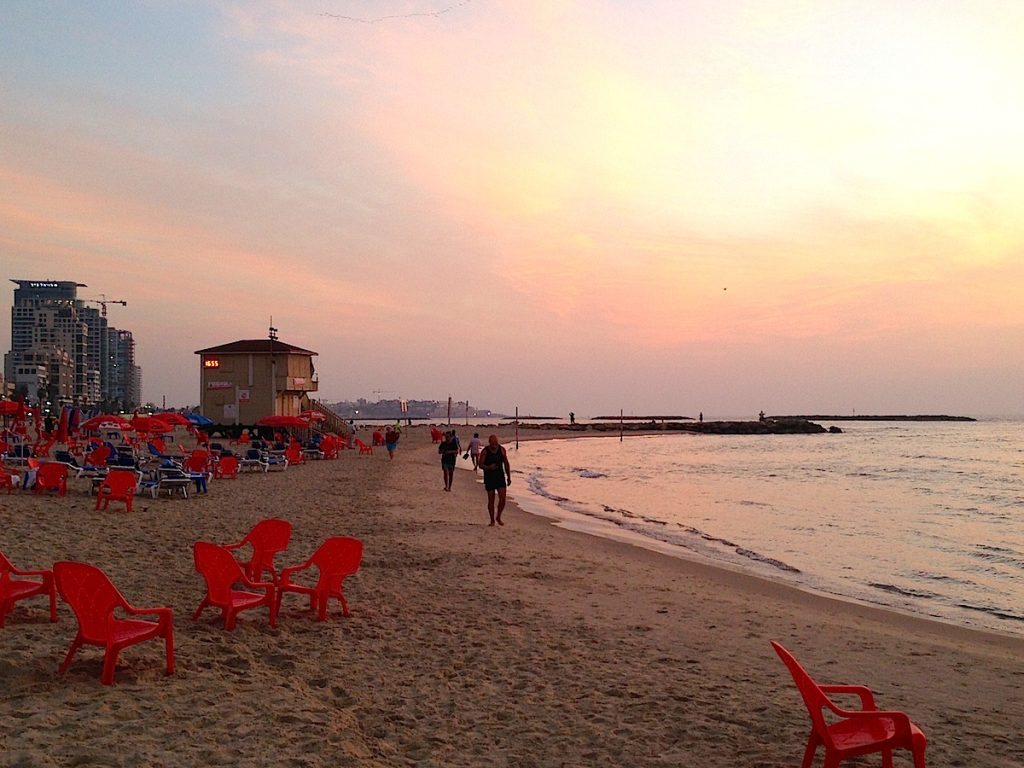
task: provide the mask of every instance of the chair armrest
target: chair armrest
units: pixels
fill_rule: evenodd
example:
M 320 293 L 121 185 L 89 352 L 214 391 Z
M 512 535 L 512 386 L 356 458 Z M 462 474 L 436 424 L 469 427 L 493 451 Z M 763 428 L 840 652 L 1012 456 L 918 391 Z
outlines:
M 872 691 L 866 687 L 861 685 L 819 685 L 820 689 L 824 692 L 829 693 L 846 694 L 857 695 L 861 701 L 862 710 L 867 711 L 874 711 L 876 708 Z
M 41 576 L 45 577 L 48 576 L 52 579 L 52 571 L 48 570 L 21 570 L 12 566 L 9 573 L 20 576 Z
M 278 585 L 281 586 L 288 584 L 288 577 L 292 574 L 309 568 L 312 564 L 312 557 L 304 563 L 297 565 L 286 567 L 282 569 L 278 578 Z
M 242 541 L 242 542 L 231 544 L 221 545 L 223 549 L 231 550 L 238 549 L 245 545 L 248 542 Z
M 874 710 L 872 711 L 860 711 L 842 712 L 843 716 L 852 719 L 888 719 L 892 720 L 895 726 L 895 731 L 898 736 L 909 736 L 911 733 L 911 721 L 906 713 L 898 711 Z
M 169 620 L 172 618 L 172 609 L 168 607 L 139 608 L 126 604 L 121 606 L 126 613 L 133 615 L 155 615 L 165 617 Z

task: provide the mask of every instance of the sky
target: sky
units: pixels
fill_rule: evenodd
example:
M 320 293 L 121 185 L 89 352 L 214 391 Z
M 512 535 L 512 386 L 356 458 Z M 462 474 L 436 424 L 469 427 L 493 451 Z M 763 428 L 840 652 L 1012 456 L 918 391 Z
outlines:
M 542 415 L 668 414 L 742 417 L 766 413 L 879 413 L 1024 414 L 1024 47 L 1024 4 L 1004 2 L 777 0 L 293 0 L 97 2 L 0 3 L 0 327 L 0 345 L 9 350 L 12 278 L 76 280 L 82 297 L 126 300 L 108 308 L 111 325 L 134 331 L 145 400 L 179 406 L 199 403 L 199 348 L 266 335 L 272 319 L 282 341 L 316 351 L 321 400 L 449 397 L 498 411 Z

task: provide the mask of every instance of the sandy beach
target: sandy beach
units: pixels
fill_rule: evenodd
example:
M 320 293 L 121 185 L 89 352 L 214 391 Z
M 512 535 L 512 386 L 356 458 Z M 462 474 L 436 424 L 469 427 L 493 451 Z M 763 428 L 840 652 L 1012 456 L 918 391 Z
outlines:
M 51 624 L 42 598 L 18 603 L 0 634 L 0 764 L 12 766 L 246 765 L 251 766 L 798 766 L 809 727 L 805 708 L 768 640 L 784 643 L 820 682 L 868 684 L 882 708 L 904 710 L 927 733 L 929 766 L 1024 766 L 1024 641 L 950 626 L 804 593 L 771 582 L 558 528 L 511 505 L 503 528 L 487 527 L 486 494 L 471 472 L 457 471 L 452 494 L 443 492 L 440 465 L 426 425 L 406 429 L 393 462 L 380 447 L 372 457 L 348 451 L 340 459 L 214 482 L 208 495 L 181 499 L 136 497 L 134 513 L 94 511 L 86 482 L 73 483 L 64 499 L 0 494 L 0 549 L 20 568 L 43 568 L 67 558 L 101 566 L 133 605 L 174 608 L 177 672 L 165 677 L 159 641 L 124 650 L 113 687 L 100 686 L 101 650 L 84 647 L 64 678 L 56 674 L 77 627 L 70 609 L 61 603 L 58 624 Z M 292 542 L 277 565 L 300 563 L 329 535 L 354 535 L 366 544 L 362 570 L 345 583 L 351 618 L 332 605 L 328 622 L 318 623 L 299 596 L 286 596 L 278 628 L 269 628 L 265 609 L 242 613 L 235 632 L 225 632 L 216 610 L 190 621 L 204 591 L 190 554 L 193 541 L 235 542 L 264 517 L 286 517 L 294 526 Z M 519 476 L 511 449 L 514 497 Z M 497 429 L 508 446 L 511 429 Z M 551 436 L 532 429 L 523 438 Z

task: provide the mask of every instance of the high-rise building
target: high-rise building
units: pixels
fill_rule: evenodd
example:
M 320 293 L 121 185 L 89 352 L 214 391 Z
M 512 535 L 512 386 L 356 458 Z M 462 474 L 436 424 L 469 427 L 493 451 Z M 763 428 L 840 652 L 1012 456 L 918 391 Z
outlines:
M 107 332 L 108 338 L 108 389 L 105 398 L 125 410 L 129 410 L 141 403 L 141 368 L 135 364 L 135 343 L 131 331 L 110 328 Z
M 25 395 L 30 401 L 51 407 L 68 404 L 90 407 L 102 403 L 115 404 L 127 410 L 136 407 L 141 399 L 141 373 L 135 364 L 133 339 L 130 332 L 109 328 L 105 314 L 106 304 L 103 312 L 77 297 L 77 289 L 86 285 L 71 281 L 46 281 L 12 280 L 16 285 L 12 310 L 11 350 L 4 356 L 4 375 L 18 393 Z M 115 340 L 120 345 L 116 353 L 110 349 Z

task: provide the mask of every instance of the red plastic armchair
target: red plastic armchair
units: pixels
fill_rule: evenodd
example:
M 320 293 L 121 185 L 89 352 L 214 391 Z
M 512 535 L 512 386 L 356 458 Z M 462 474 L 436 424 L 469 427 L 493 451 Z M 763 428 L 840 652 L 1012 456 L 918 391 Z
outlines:
M 183 461 L 183 470 L 195 473 L 208 473 L 211 456 L 209 451 L 201 449 L 196 449 Z
M 108 509 L 110 502 L 114 500 L 126 502 L 126 512 L 131 512 L 133 500 L 137 489 L 138 475 L 133 469 L 111 469 L 98 488 L 96 505 L 95 509 L 99 510 L 102 502 L 104 509 Z
M 67 488 L 68 465 L 60 462 L 48 462 L 40 465 L 37 471 L 35 484 L 33 488 L 34 493 L 40 494 L 47 490 L 56 490 L 59 496 L 65 496 Z
M 290 466 L 306 463 L 306 459 L 301 446 L 298 442 L 294 442 L 289 444 L 284 453 L 284 456 Z
M 343 592 L 343 579 L 356 573 L 361 562 L 363 543 L 352 537 L 333 537 L 327 539 L 312 556 L 309 560 L 299 565 L 283 568 L 278 584 L 278 603 L 279 607 L 284 593 L 289 592 L 308 594 L 310 599 L 310 609 L 316 611 L 321 622 L 326 619 L 328 602 L 331 597 L 340 599 L 344 617 L 350 615 Z M 319 571 L 319 578 L 315 586 L 307 586 L 290 582 L 292 575 L 316 565 Z
M 129 646 L 156 638 L 164 638 L 166 659 L 166 675 L 174 673 L 173 621 L 172 612 L 169 607 L 149 608 L 137 608 L 129 604 L 112 583 L 103 571 L 89 564 L 65 561 L 54 564 L 54 575 L 57 588 L 63 600 L 69 604 L 76 616 L 79 626 L 78 632 L 59 670 L 61 674 L 65 673 L 78 649 L 84 644 L 102 646 L 105 650 L 101 682 L 105 685 L 113 685 L 117 659 L 120 651 Z M 149 621 L 132 617 L 147 615 L 158 616 L 157 621 Z M 116 608 L 129 618 L 118 618 L 114 613 Z
M 264 605 L 268 606 L 271 627 L 276 627 L 277 609 L 274 583 L 254 581 L 246 576 L 230 551 L 219 545 L 201 541 L 194 544 L 194 556 L 196 568 L 206 582 L 207 593 L 192 618 L 195 622 L 207 606 L 219 607 L 222 611 L 225 629 L 230 631 L 235 628 L 237 614 L 243 610 Z M 247 587 L 265 590 L 263 594 L 233 588 L 239 583 Z
M 107 459 L 110 457 L 111 451 L 110 447 L 102 443 L 85 455 L 85 469 L 91 469 L 100 468 L 106 466 Z
M 46 570 L 21 570 L 16 568 L 3 553 L 0 553 L 0 627 L 4 626 L 6 615 L 13 609 L 15 602 L 37 595 L 48 595 L 50 602 L 50 614 L 51 622 L 57 622 L 56 605 L 56 593 L 53 572 Z M 16 576 L 36 576 L 41 578 L 37 579 L 12 578 Z
M 818 685 L 789 652 L 778 642 L 772 641 L 772 646 L 789 670 L 809 712 L 812 723 L 812 728 L 803 759 L 802 768 L 810 768 L 819 744 L 825 748 L 824 768 L 837 768 L 843 760 L 855 756 L 881 752 L 884 768 L 892 768 L 892 750 L 905 749 L 912 752 L 915 768 L 925 768 L 926 738 L 922 731 L 902 712 L 876 710 L 873 693 L 862 685 Z M 861 703 L 861 710 L 847 710 L 837 706 L 827 694 L 846 694 L 859 696 Z M 824 713 L 826 709 L 831 713 L 827 721 Z
M 11 494 L 13 490 L 15 482 L 15 478 L 19 476 L 13 473 L 12 470 L 8 468 L 0 460 L 0 488 L 7 487 L 7 495 Z
M 432 443 L 438 443 L 442 441 L 443 437 L 443 433 L 435 427 L 431 427 L 431 435 Z
M 291 522 L 281 519 L 269 519 L 258 522 L 240 543 L 223 546 L 228 550 L 236 550 L 248 545 L 252 546 L 252 554 L 250 560 L 242 564 L 248 577 L 255 580 L 261 579 L 264 571 L 269 571 L 275 581 L 277 576 L 273 562 L 276 554 L 285 550 L 289 543 L 292 530 Z
M 220 458 L 214 467 L 214 472 L 215 478 L 230 479 L 237 479 L 239 468 L 239 461 L 237 457 L 233 456 L 225 456 Z
M 372 434 L 372 446 L 384 446 L 385 444 L 384 435 L 379 431 L 374 431 Z
M 373 454 L 374 452 L 372 446 L 367 444 L 360 439 L 356 438 L 354 442 L 360 454 Z

